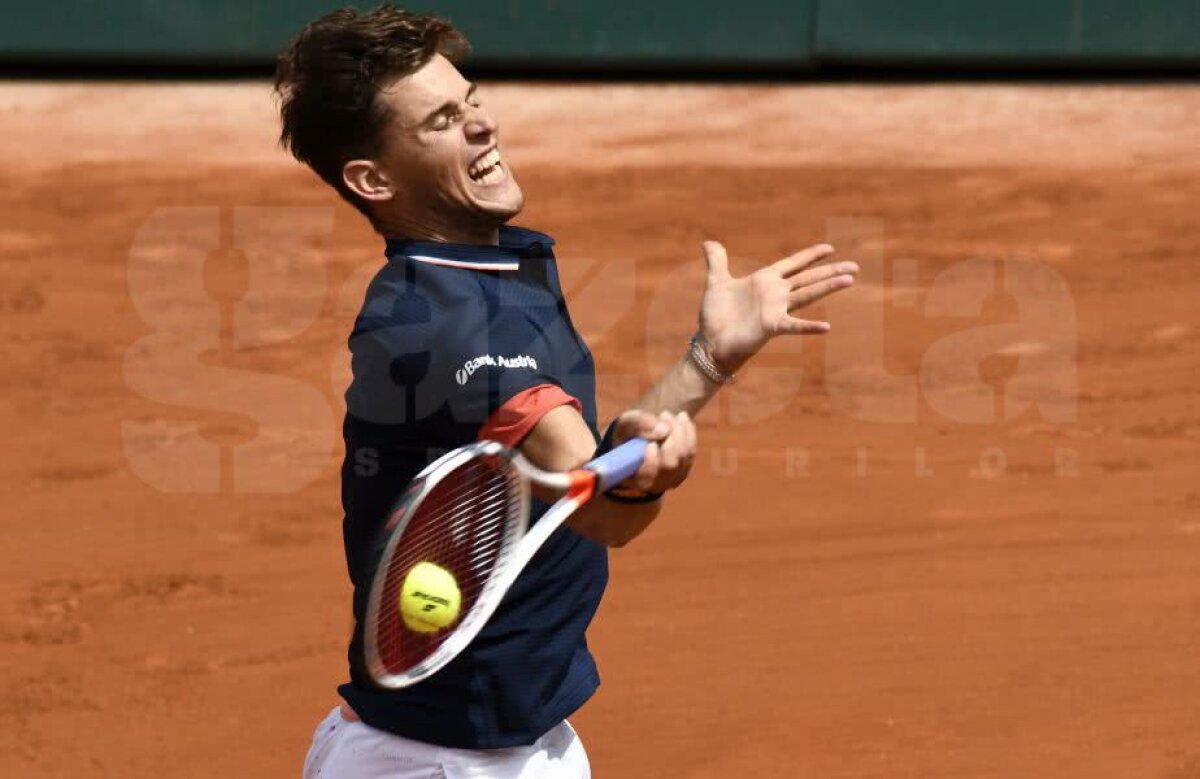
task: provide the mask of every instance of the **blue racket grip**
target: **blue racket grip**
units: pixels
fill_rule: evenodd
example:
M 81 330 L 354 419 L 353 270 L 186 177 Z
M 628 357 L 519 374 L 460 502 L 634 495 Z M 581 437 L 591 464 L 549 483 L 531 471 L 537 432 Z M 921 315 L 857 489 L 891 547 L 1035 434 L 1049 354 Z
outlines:
M 589 463 L 586 467 L 596 473 L 598 478 L 598 491 L 603 492 L 619 484 L 635 474 L 642 464 L 648 442 L 641 438 L 634 438 Z

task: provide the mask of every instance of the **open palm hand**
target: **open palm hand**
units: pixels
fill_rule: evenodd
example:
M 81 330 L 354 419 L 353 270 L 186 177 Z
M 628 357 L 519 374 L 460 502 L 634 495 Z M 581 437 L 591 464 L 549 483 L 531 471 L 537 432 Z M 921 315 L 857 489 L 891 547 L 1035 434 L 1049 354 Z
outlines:
M 796 317 L 792 313 L 852 284 L 859 267 L 851 261 L 816 265 L 834 252 L 833 247 L 826 244 L 813 246 L 737 279 L 730 274 L 726 250 L 720 243 L 710 241 L 703 243 L 708 270 L 700 311 L 700 332 L 712 357 L 723 371 L 733 373 L 772 338 L 781 335 L 819 334 L 830 330 L 829 322 L 807 320 Z

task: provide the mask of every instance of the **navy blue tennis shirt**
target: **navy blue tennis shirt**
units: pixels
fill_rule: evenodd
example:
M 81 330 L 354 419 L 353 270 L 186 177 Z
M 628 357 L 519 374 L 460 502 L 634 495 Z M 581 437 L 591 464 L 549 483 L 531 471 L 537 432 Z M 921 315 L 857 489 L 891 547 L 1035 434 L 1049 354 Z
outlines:
M 391 692 L 373 686 L 362 663 L 362 628 L 371 575 L 377 562 L 379 530 L 412 477 L 441 454 L 476 440 L 484 423 L 511 398 L 534 387 L 553 384 L 580 402 L 581 413 L 597 439 L 594 366 L 591 354 L 571 322 L 561 290 L 550 236 L 533 231 L 505 226 L 497 246 L 388 240 L 386 264 L 371 282 L 349 341 L 353 374 L 343 431 L 346 449 L 342 471 L 343 535 L 349 573 L 354 585 L 355 627 L 349 651 L 351 680 L 338 691 L 366 724 L 401 736 L 453 748 L 498 748 L 532 743 L 585 703 L 600 682 L 584 636 L 608 581 L 607 550 L 566 527 L 558 529 L 516 581 L 496 613 L 472 644 L 443 670 L 411 688 Z M 534 521 L 547 508 L 535 500 Z

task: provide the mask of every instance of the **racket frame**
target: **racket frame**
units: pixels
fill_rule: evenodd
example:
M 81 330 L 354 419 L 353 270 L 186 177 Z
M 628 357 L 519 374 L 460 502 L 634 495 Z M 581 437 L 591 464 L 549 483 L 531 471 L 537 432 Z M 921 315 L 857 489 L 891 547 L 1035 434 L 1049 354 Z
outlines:
M 387 605 L 382 602 L 387 576 L 374 574 L 368 601 L 364 634 L 364 656 L 368 672 L 377 685 L 389 689 L 399 689 L 417 683 L 438 670 L 462 651 L 476 635 L 494 611 L 494 605 L 483 614 L 480 606 L 503 598 L 503 591 L 496 597 L 490 595 L 500 583 L 497 576 L 489 577 L 471 609 L 464 615 L 452 634 L 430 655 L 407 671 L 394 674 L 381 657 L 375 628 L 379 623 L 380 609 Z M 447 474 L 476 458 L 491 456 L 501 458 L 507 471 L 519 454 L 495 442 L 484 441 L 449 452 L 431 463 L 418 474 L 392 513 L 387 528 L 388 540 L 378 563 L 382 567 L 391 560 L 409 522 L 420 505 L 441 480 L 438 476 Z M 530 497 L 530 482 L 518 469 L 519 479 L 509 478 L 510 497 L 516 487 L 515 501 L 508 512 L 496 564 L 501 565 L 524 535 L 528 520 Z
M 510 497 L 515 486 L 516 493 L 507 513 L 504 532 L 491 575 L 472 606 L 438 648 L 407 671 L 392 673 L 379 653 L 377 630 L 382 602 L 387 575 L 373 574 L 364 627 L 364 655 L 368 672 L 378 686 L 388 689 L 401 689 L 415 684 L 435 673 L 461 653 L 487 623 L 518 576 L 544 543 L 578 508 L 595 494 L 623 481 L 640 467 L 647 442 L 635 439 L 579 468 L 563 473 L 545 471 L 530 463 L 521 453 L 492 441 L 481 441 L 452 451 L 431 463 L 417 475 L 392 514 L 385 531 L 390 535 L 377 565 L 387 565 L 417 509 L 443 477 L 473 459 L 492 455 L 502 460 L 509 479 Z M 563 495 L 529 528 L 531 484 L 536 483 Z

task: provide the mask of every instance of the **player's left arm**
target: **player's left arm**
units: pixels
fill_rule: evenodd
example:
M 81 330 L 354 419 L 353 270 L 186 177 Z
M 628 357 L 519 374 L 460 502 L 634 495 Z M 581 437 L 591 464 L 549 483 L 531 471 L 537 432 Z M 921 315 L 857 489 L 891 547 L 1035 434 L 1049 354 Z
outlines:
M 834 248 L 826 244 L 812 246 L 740 278 L 730 275 L 726 250 L 719 242 L 707 241 L 703 246 L 707 264 L 707 276 L 699 314 L 698 344 L 716 369 L 726 375 L 734 375 L 773 338 L 791 335 L 822 334 L 830 330 L 830 323 L 799 318 L 794 313 L 828 296 L 851 286 L 859 269 L 853 261 L 823 262 L 833 254 Z M 705 374 L 686 352 L 634 406 L 652 412 L 685 412 L 694 417 L 723 386 Z

